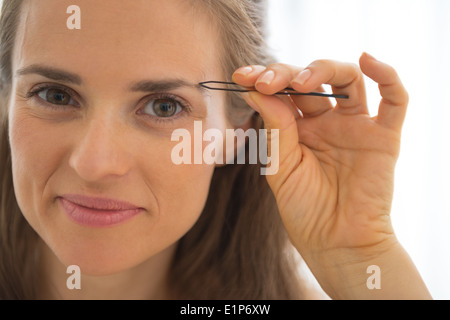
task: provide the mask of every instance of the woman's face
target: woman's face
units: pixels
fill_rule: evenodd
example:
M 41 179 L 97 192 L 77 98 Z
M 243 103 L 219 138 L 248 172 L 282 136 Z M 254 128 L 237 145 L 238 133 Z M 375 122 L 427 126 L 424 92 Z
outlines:
M 170 141 L 174 129 L 186 128 L 194 138 L 194 121 L 201 121 L 203 130 L 214 127 L 224 131 L 228 125 L 225 119 L 223 95 L 209 94 L 196 86 L 197 82 L 223 78 L 218 60 L 217 35 L 206 15 L 196 12 L 187 1 L 177 0 L 164 1 L 138 0 L 76 1 L 81 11 L 81 29 L 68 29 L 66 22 L 72 14 L 66 11 L 73 1 L 24 1 L 13 56 L 13 83 L 9 112 L 9 124 L 14 184 L 18 203 L 27 220 L 63 263 L 78 265 L 85 274 L 109 274 L 130 268 L 173 246 L 196 222 L 205 204 L 214 167 L 206 164 L 175 165 L 171 159 L 172 150 L 180 141 Z

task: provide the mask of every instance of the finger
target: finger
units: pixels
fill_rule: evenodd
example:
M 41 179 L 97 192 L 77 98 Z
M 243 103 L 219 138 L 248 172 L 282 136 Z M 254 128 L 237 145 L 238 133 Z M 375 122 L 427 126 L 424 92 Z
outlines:
M 278 92 L 282 91 L 289 86 L 290 82 L 294 76 L 303 69 L 298 67 L 279 63 L 275 63 L 268 66 L 266 70 L 262 73 L 256 81 L 255 86 L 256 90 L 266 95 L 272 95 Z
M 238 84 L 245 87 L 253 87 L 255 84 L 256 80 L 260 77 L 261 73 L 265 71 L 266 67 L 265 66 L 257 65 L 252 65 L 250 66 L 245 66 L 238 69 L 233 73 L 232 78 L 233 81 Z
M 331 102 L 328 98 L 313 96 L 307 96 L 291 95 L 292 101 L 300 110 L 305 118 L 311 117 L 315 117 L 325 112 L 333 109 L 333 106 Z M 324 88 L 321 86 L 311 91 L 318 92 L 325 92 Z
M 357 65 L 349 63 L 345 63 L 329 60 L 317 60 L 312 63 L 291 82 L 291 86 L 296 90 L 300 92 L 309 92 L 323 84 L 328 84 L 332 86 L 333 93 L 338 94 L 344 94 L 349 95 L 350 99 L 337 99 L 336 111 L 351 114 L 368 113 L 363 75 L 360 69 Z
M 298 133 L 296 119 L 289 107 L 283 100 L 276 96 L 270 96 L 264 95 L 258 92 L 250 92 L 243 95 L 249 105 L 259 112 L 264 122 L 265 128 L 270 132 L 274 129 L 278 129 L 279 140 L 278 145 L 279 163 L 282 163 L 287 158 L 294 156 L 301 158 L 301 152 L 293 152 L 298 149 Z
M 400 131 L 403 125 L 409 100 L 409 96 L 400 79 L 396 71 L 390 66 L 377 60 L 364 52 L 360 59 L 361 70 L 370 78 L 379 84 L 379 88 L 382 99 L 380 103 L 376 121 L 386 127 Z
M 291 98 L 288 96 L 285 95 L 281 96 L 276 97 L 283 102 L 288 107 L 291 112 L 292 116 L 296 119 L 297 119 L 303 116 L 303 115 L 293 102 Z M 249 93 L 241 93 L 242 96 L 249 106 L 255 110 L 256 112 L 261 113 L 260 107 L 251 99 Z
M 286 88 L 289 84 L 293 76 L 301 70 L 300 68 L 279 63 L 274 63 L 267 67 L 257 66 L 249 66 L 243 67 L 235 71 L 233 75 L 233 80 L 240 85 L 248 87 L 255 87 L 256 90 L 266 95 L 272 95 Z
M 302 112 L 293 99 L 291 95 L 280 95 L 279 97 L 283 102 L 284 100 L 285 104 L 289 106 L 291 111 L 296 119 L 301 118 L 305 117 L 304 116 L 303 112 Z
M 266 95 L 272 95 L 283 90 L 288 87 L 295 76 L 303 70 L 303 68 L 279 63 L 275 63 L 270 65 L 262 71 L 260 67 L 250 66 L 238 69 L 233 76 L 233 80 L 237 83 L 244 86 L 254 86 L 256 90 Z M 317 109 L 324 110 L 332 109 L 332 106 L 329 100 L 320 97 L 298 96 L 293 95 L 289 98 L 284 97 L 284 99 L 291 107 L 291 109 L 295 117 L 299 118 L 299 115 L 307 115 L 310 113 L 316 113 Z M 324 92 L 323 88 L 319 88 L 314 91 Z M 254 69 L 250 72 L 250 68 Z M 279 97 L 283 99 L 283 95 Z
M 265 95 L 274 95 L 279 92 L 281 92 L 288 87 L 293 76 L 302 70 L 302 68 L 285 64 L 279 63 L 275 63 L 268 66 L 260 75 L 255 82 L 254 86 L 257 91 Z M 303 115 L 302 114 L 297 106 L 290 96 L 286 95 L 278 95 L 278 98 L 284 102 L 286 106 L 288 106 L 293 115 L 296 120 Z

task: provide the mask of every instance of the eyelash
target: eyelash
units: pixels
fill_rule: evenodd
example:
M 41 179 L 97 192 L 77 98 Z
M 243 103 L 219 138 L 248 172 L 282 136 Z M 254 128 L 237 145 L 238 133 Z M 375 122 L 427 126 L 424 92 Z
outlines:
M 150 119 L 158 124 L 169 124 L 173 122 L 187 113 L 191 113 L 191 108 L 189 104 L 185 100 L 178 96 L 168 93 L 161 92 L 163 93 L 155 93 L 145 97 L 141 99 L 142 103 L 141 102 L 137 103 L 144 105 L 138 109 L 136 113 Z M 177 104 L 179 104 L 182 110 L 174 116 L 163 118 L 165 117 L 159 117 L 143 112 L 143 109 L 151 102 L 159 99 L 163 100 L 165 99 L 169 100 L 173 100 Z
M 76 101 L 77 100 L 73 97 L 78 95 L 72 90 L 71 89 L 55 85 L 47 85 L 43 84 L 45 85 L 40 85 L 35 88 L 26 94 L 25 98 L 29 99 L 33 97 L 37 99 L 38 103 L 48 108 L 59 111 L 62 109 L 69 107 L 71 105 L 58 105 L 50 103 L 46 101 L 39 97 L 39 93 L 40 93 L 45 90 L 49 90 L 53 89 L 62 91 L 70 96 L 72 100 Z M 74 106 L 77 107 L 79 106 Z
M 165 124 L 170 123 L 174 121 L 184 113 L 186 112 L 190 113 L 191 109 L 190 105 L 182 98 L 172 94 L 163 92 L 161 93 L 155 93 L 147 96 L 140 100 L 138 104 L 143 106 L 138 109 L 135 113 L 150 119 L 158 124 Z M 45 90 L 49 90 L 53 89 L 60 90 L 65 93 L 69 95 L 72 100 L 76 102 L 76 98 L 78 94 L 72 90 L 68 88 L 56 85 L 43 84 L 35 88 L 26 94 L 25 98 L 29 99 L 33 97 L 37 99 L 38 103 L 44 106 L 44 107 L 59 111 L 68 107 L 73 107 L 74 105 L 58 105 L 50 103 L 39 97 L 39 93 Z M 142 111 L 149 103 L 159 99 L 165 99 L 172 100 L 182 108 L 182 111 L 173 116 L 165 118 L 161 117 L 157 117 L 149 114 Z M 75 107 L 80 107 L 76 104 Z

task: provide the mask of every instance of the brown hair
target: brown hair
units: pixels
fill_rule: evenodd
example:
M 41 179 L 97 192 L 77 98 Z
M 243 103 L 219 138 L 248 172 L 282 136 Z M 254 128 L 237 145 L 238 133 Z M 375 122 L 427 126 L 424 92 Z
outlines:
M 297 270 L 289 250 L 289 243 L 278 213 L 275 199 L 264 177 L 260 175 L 260 165 L 229 165 L 215 169 L 207 201 L 199 219 L 193 227 L 179 242 L 170 273 L 170 285 L 178 299 L 292 299 L 302 297 L 297 274 Z M 15 198 L 12 178 L 11 161 L 8 136 L 7 105 L 11 89 L 11 57 L 22 0 L 3 0 L 0 22 L 0 58 L 1 94 L 0 168 L 0 299 L 32 299 L 36 297 L 37 270 L 36 245 L 38 237 L 22 215 Z M 225 74 L 230 76 L 237 67 L 252 64 L 266 65 L 272 61 L 263 38 L 264 0 L 196 0 L 191 3 L 208 13 L 220 29 L 222 45 L 221 63 Z M 227 96 L 227 110 L 230 121 L 239 126 L 251 118 L 253 127 L 257 129 L 264 127 L 261 118 L 248 107 L 239 95 L 231 93 Z

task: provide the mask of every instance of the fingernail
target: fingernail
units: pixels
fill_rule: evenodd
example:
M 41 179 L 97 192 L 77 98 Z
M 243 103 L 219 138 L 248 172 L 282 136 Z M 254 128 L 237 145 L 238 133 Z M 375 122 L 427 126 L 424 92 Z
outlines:
M 275 78 L 275 74 L 274 71 L 270 70 L 266 72 L 265 72 L 263 76 L 258 80 L 258 83 L 264 83 L 268 85 L 270 85 L 274 79 Z
M 369 58 L 376 61 L 378 60 L 371 55 L 366 52 L 363 53 Z
M 234 73 L 239 74 L 245 76 L 246 76 L 253 72 L 253 68 L 249 66 L 245 66 L 247 67 L 242 67 L 235 71 L 237 72 Z
M 311 70 L 307 69 L 302 70 L 292 82 L 294 82 L 298 84 L 303 85 L 309 80 L 312 74 Z

